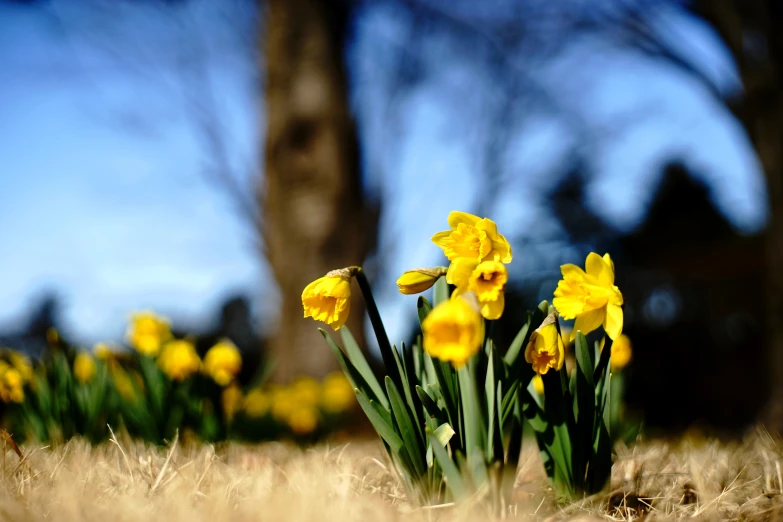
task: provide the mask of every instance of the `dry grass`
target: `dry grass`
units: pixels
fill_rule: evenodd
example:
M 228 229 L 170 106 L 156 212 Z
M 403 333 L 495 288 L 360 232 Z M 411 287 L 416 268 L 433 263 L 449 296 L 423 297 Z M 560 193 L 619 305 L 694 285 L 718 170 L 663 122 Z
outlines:
M 376 441 L 364 441 L 305 450 L 281 443 L 250 447 L 233 444 L 217 447 L 185 443 L 173 444 L 171 448 L 154 448 L 120 438 L 96 448 L 77 440 L 57 449 L 23 446 L 21 461 L 8 445 L 2 464 L 3 481 L 0 490 L 0 520 L 147 521 L 296 520 L 383 521 L 495 520 L 481 505 L 418 508 L 408 504 Z M 783 520 L 783 444 L 760 431 L 740 444 L 689 441 L 673 445 L 660 442 L 620 449 L 610 491 L 564 507 L 556 506 L 532 444 L 527 445 L 513 503 L 502 518 L 534 520 L 671 520 Z

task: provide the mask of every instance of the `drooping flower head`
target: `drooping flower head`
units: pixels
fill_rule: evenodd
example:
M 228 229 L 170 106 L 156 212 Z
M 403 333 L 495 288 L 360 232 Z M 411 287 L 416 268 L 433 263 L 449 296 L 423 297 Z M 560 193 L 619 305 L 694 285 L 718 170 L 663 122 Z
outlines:
M 434 285 L 438 278 L 446 274 L 446 267 L 434 267 L 432 268 L 419 268 L 406 271 L 398 279 L 396 283 L 401 294 L 408 295 L 418 294 L 425 291 Z
M 91 355 L 85 352 L 79 352 L 74 359 L 73 368 L 73 375 L 80 383 L 88 383 L 92 380 L 96 373 L 96 365 L 95 361 Z
M 339 330 L 346 322 L 350 312 L 351 282 L 352 275 L 351 270 L 346 268 L 329 272 L 326 276 L 320 278 L 307 285 L 302 294 L 302 302 L 304 310 L 304 318 L 311 317 L 315 320 L 325 322 L 335 330 Z
M 171 380 L 182 381 L 199 370 L 201 362 L 193 344 L 185 340 L 175 340 L 166 344 L 157 360 L 158 365 L 161 369 Z
M 602 256 L 591 252 L 586 258 L 586 271 L 573 264 L 561 265 L 562 278 L 559 282 L 554 294 L 553 304 L 563 319 L 576 319 L 570 339 L 575 337 L 577 330 L 586 334 L 602 326 L 611 339 L 616 340 L 623 330 L 623 314 L 622 309 L 623 297 L 619 289 L 614 284 L 614 265 L 608 253 Z
M 449 361 L 456 367 L 461 367 L 474 355 L 479 351 L 484 339 L 484 325 L 483 320 L 476 307 L 463 298 L 459 297 L 444 302 L 435 307 L 422 322 L 423 337 L 423 348 L 429 355 L 445 361 Z
M 458 296 L 468 292 L 474 292 L 479 303 L 481 315 L 487 319 L 494 320 L 500 318 L 504 309 L 504 294 L 505 286 L 508 280 L 508 273 L 505 265 L 498 261 L 485 261 L 480 263 L 466 258 L 460 258 L 452 261 L 447 274 L 447 283 L 457 286 L 453 296 Z
M 445 254 L 450 261 L 460 258 L 473 259 L 478 262 L 486 260 L 499 261 L 503 263 L 510 263 L 512 259 L 511 246 L 504 236 L 498 233 L 496 223 L 488 218 L 483 218 L 463 212 L 453 211 L 448 215 L 448 223 L 451 230 L 440 232 L 432 236 L 432 241 L 443 250 Z
M 550 368 L 558 371 L 563 367 L 565 356 L 565 348 L 557 327 L 557 315 L 554 313 L 550 313 L 540 326 L 532 334 L 525 350 L 525 360 L 532 365 L 534 371 L 540 375 L 546 374 Z
M 144 355 L 155 356 L 159 353 L 162 346 L 172 338 L 170 327 L 170 323 L 168 319 L 157 315 L 151 312 L 145 311 L 132 314 L 131 320 L 127 334 L 127 339 L 129 343 L 135 350 Z
M 229 339 L 223 339 L 207 351 L 204 358 L 203 369 L 215 382 L 221 386 L 226 386 L 232 382 L 241 369 L 242 365 L 242 359 L 241 354 L 236 346 Z

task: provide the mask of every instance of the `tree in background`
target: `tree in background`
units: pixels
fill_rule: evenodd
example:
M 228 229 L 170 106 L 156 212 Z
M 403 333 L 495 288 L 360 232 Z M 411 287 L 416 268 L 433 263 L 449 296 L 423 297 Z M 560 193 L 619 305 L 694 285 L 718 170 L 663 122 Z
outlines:
M 359 167 L 359 150 L 355 126 L 348 106 L 347 83 L 342 56 L 348 12 L 346 4 L 324 0 L 270 0 L 267 4 L 264 37 L 266 78 L 266 113 L 267 123 L 264 166 L 265 186 L 258 197 L 264 213 L 263 235 L 269 260 L 281 293 L 280 319 L 276 331 L 269 340 L 268 352 L 276 364 L 275 379 L 286 380 L 300 373 L 321 376 L 337 367 L 337 361 L 324 346 L 320 334 L 302 317 L 301 292 L 307 284 L 335 268 L 361 264 L 368 252 L 368 238 L 374 228 L 364 204 Z M 362 344 L 363 304 L 355 291 L 348 327 Z

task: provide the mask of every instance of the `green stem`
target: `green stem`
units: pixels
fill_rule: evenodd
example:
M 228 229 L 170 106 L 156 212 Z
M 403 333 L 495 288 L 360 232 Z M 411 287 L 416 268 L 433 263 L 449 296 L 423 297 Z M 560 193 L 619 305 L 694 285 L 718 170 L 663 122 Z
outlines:
M 395 359 L 392 352 L 392 347 L 390 343 L 378 309 L 368 280 L 362 268 L 358 267 L 354 274 L 363 296 L 368 314 L 380 349 L 386 372 L 392 379 L 399 390 L 403 390 L 401 378 L 398 371 L 395 371 L 397 367 Z

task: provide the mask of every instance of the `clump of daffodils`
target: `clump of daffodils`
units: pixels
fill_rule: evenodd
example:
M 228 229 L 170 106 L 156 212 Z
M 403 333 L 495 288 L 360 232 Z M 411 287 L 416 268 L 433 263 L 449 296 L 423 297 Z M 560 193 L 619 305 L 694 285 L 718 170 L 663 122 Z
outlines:
M 531 313 L 513 343 L 507 347 L 496 346 L 484 322 L 502 318 L 513 248 L 492 219 L 454 210 L 447 218 L 449 229 L 432 235 L 432 242 L 442 250 L 449 265 L 407 270 L 396 281 L 399 291 L 406 295 L 420 294 L 433 288 L 434 303 L 419 295 L 417 306 L 422 336 L 411 346 L 390 343 L 367 279 L 360 266 L 336 270 L 308 285 L 301 294 L 304 314 L 342 331 L 342 348 L 325 330 L 320 331 L 341 364 L 362 409 L 383 441 L 412 499 L 424 503 L 465 498 L 470 492 L 489 490 L 495 506 L 504 505 L 500 497 L 510 492 L 520 451 L 523 424 L 532 426 L 554 488 L 564 499 L 601 490 L 611 472 L 610 418 L 618 400 L 609 383 L 613 371 L 619 371 L 630 359 L 630 346 L 623 334 L 623 297 L 615 282 L 614 265 L 609 255 L 589 254 L 583 269 L 575 265 L 562 265 L 563 278 L 556 287 L 552 307 L 545 300 Z M 344 327 L 350 313 L 351 281 L 357 279 L 380 350 L 386 374 L 382 381 L 377 379 L 352 335 Z M 280 418 L 292 419 L 291 394 L 276 392 L 268 403 L 269 412 Z M 585 336 L 601 329 L 616 346 L 601 352 L 602 341 L 589 346 Z M 575 368 L 571 376 L 565 371 L 566 349 L 573 345 Z M 294 429 L 305 429 L 312 423 L 303 410 Z M 559 320 L 574 320 L 573 328 L 564 338 Z

